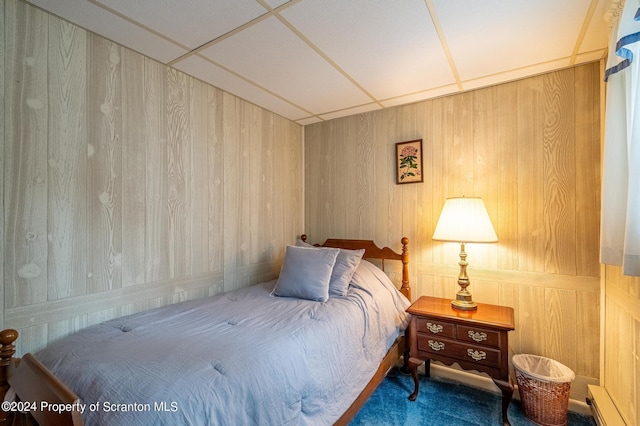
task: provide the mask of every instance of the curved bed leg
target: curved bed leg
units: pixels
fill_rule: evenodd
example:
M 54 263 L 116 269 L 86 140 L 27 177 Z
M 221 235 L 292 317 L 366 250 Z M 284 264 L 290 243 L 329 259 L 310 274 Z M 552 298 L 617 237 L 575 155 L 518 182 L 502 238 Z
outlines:
M 9 385 L 7 381 L 9 367 L 15 354 L 15 348 L 14 343 L 18 337 L 18 331 L 11 329 L 7 329 L 0 332 L 0 400 L 4 400 L 5 395 L 9 388 Z M 0 425 L 7 425 L 11 424 L 12 418 L 12 412 L 6 412 L 0 409 Z

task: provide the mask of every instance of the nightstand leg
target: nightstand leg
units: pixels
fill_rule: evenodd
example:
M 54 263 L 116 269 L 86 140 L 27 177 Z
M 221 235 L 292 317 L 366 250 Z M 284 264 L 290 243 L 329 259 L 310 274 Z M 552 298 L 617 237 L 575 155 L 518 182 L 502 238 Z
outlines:
M 409 395 L 408 399 L 411 401 L 415 401 L 418 395 L 419 391 L 419 380 L 417 368 L 424 362 L 417 358 L 411 357 L 408 362 L 410 371 L 414 381 L 414 391 Z
M 508 419 L 508 408 L 512 398 L 513 392 L 513 386 L 507 381 L 493 379 L 494 383 L 499 387 L 502 393 L 502 416 L 503 426 L 510 426 L 510 423 Z

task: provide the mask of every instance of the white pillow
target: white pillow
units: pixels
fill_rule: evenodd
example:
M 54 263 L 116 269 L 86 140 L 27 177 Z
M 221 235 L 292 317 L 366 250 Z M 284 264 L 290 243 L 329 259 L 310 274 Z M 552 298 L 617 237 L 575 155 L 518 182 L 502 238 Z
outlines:
M 331 275 L 339 250 L 334 248 L 330 250 L 305 247 L 299 247 L 288 245 L 285 252 L 285 256 L 277 282 L 271 294 L 282 297 L 292 297 L 317 301 L 326 302 L 329 297 L 329 283 Z

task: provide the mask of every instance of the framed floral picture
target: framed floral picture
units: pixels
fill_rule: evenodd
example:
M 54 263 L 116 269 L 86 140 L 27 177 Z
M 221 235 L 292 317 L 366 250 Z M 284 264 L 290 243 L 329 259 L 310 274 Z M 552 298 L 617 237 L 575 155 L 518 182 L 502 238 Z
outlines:
M 422 144 L 422 139 L 411 141 L 396 143 L 396 184 L 423 182 Z

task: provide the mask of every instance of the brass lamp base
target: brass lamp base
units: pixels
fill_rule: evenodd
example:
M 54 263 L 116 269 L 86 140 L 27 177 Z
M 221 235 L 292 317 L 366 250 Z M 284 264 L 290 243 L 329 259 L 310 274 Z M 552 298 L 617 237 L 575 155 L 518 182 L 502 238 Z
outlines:
M 471 294 L 467 292 L 465 294 L 461 291 L 456 294 L 456 299 L 451 301 L 451 304 L 454 309 L 465 310 L 477 310 L 477 305 L 473 300 L 472 302 Z
M 468 264 L 466 260 L 467 255 L 465 251 L 465 243 L 461 243 L 460 260 L 459 264 L 460 268 L 460 273 L 458 279 L 458 284 L 461 288 L 456 295 L 456 299 L 451 302 L 452 307 L 456 309 L 469 311 L 473 310 L 477 310 L 477 304 L 473 302 L 471 294 L 467 289 L 470 284 L 469 278 L 466 272 L 466 268 Z

